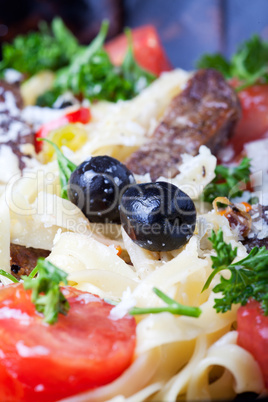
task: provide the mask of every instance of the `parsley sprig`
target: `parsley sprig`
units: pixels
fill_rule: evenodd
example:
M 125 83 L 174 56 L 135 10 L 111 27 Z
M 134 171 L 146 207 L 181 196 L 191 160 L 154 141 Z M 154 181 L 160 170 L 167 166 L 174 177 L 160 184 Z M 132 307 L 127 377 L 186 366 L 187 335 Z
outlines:
M 241 184 L 247 184 L 250 180 L 250 159 L 245 157 L 237 167 L 226 167 L 222 165 L 216 165 L 215 172 L 216 176 L 212 182 L 205 187 L 203 194 L 203 199 L 204 201 L 212 203 L 216 197 L 227 197 L 230 199 L 241 196 L 243 194 L 243 190 L 241 188 Z
M 156 76 L 140 67 L 134 59 L 131 31 L 126 29 L 126 34 L 128 41 L 128 49 L 122 66 L 113 65 L 104 47 L 104 42 L 108 32 L 109 25 L 108 21 L 103 21 L 99 32 L 95 39 L 87 46 L 79 45 L 77 40 L 64 24 L 60 18 L 55 18 L 52 22 L 50 28 L 45 21 L 40 23 L 38 32 L 31 32 L 26 35 L 19 35 L 12 44 L 3 44 L 3 59 L 0 63 L 0 75 L 7 68 L 13 68 L 25 74 L 27 78 L 43 70 L 48 69 L 56 72 L 56 77 L 52 88 L 37 98 L 38 106 L 52 106 L 58 97 L 66 91 L 71 91 L 74 95 L 92 100 L 106 100 L 114 102 L 120 99 L 125 100 L 132 98 L 156 79 Z
M 37 311 L 43 313 L 45 322 L 49 324 L 54 324 L 58 319 L 58 315 L 61 314 L 66 315 L 68 312 L 70 307 L 68 302 L 60 289 L 60 283 L 67 285 L 67 278 L 68 274 L 58 268 L 53 264 L 43 258 L 39 258 L 36 266 L 30 274 L 29 276 L 22 276 L 24 288 L 27 290 L 32 289 L 32 294 L 31 299 Z M 16 283 L 20 283 L 12 274 L 0 269 L 0 275 L 5 276 L 13 282 Z
M 238 304 L 245 305 L 250 298 L 252 298 L 260 302 L 262 308 L 265 315 L 268 315 L 268 251 L 265 247 L 257 248 L 253 248 L 247 257 L 235 263 L 231 263 L 237 255 L 237 248 L 233 249 L 230 244 L 226 244 L 223 239 L 223 231 L 220 229 L 217 234 L 213 231 L 210 240 L 214 249 L 218 254 L 211 258 L 213 262 L 213 271 L 207 280 L 202 291 L 208 288 L 212 280 L 216 274 L 224 270 L 228 270 L 232 273 L 229 279 L 220 276 L 220 283 L 213 288 L 213 293 L 222 293 L 222 298 L 216 299 L 214 307 L 217 312 L 225 312 L 231 309 L 232 304 Z
M 167 304 L 167 306 L 159 307 L 149 307 L 145 308 L 133 307 L 129 312 L 130 315 L 156 314 L 163 312 L 168 312 L 175 315 L 181 315 L 195 317 L 199 317 L 202 311 L 199 307 L 186 306 L 181 304 L 177 302 L 173 299 L 168 296 L 157 288 L 154 287 L 153 290 L 155 294 Z
M 39 258 L 36 267 L 29 276 L 21 276 L 24 281 L 23 285 L 26 290 L 31 289 L 32 293 L 31 299 L 35 306 L 37 311 L 44 314 L 44 320 L 46 323 L 53 324 L 57 321 L 59 314 L 67 314 L 69 310 L 69 304 L 62 292 L 60 288 L 60 283 L 67 285 L 67 274 L 48 261 L 42 258 Z M 37 274 L 36 278 L 33 277 Z
M 59 95 L 67 91 L 71 91 L 74 95 L 81 96 L 92 101 L 105 99 L 112 102 L 130 99 L 139 94 L 141 90 L 148 86 L 151 82 L 155 80 L 156 76 L 145 70 L 138 65 L 134 58 L 131 30 L 127 29 L 125 30 L 128 41 L 128 48 L 122 66 L 114 66 L 112 63 L 108 54 L 104 48 L 104 43 L 108 30 L 108 22 L 104 21 L 96 38 L 86 47 L 80 47 L 78 52 L 74 56 L 69 65 L 57 71 L 53 88 L 39 97 L 37 103 L 40 105 L 52 106 Z
M 46 138 L 37 138 L 37 141 L 44 141 L 50 144 L 50 145 L 54 147 L 57 157 L 58 164 L 59 168 L 59 174 L 61 189 L 61 197 L 68 200 L 68 196 L 67 192 L 68 184 L 69 179 L 72 173 L 76 168 L 77 166 L 66 157 L 64 155 L 60 149 L 55 143 L 50 140 Z
M 228 79 L 235 77 L 241 81 L 241 85 L 235 90 L 239 91 L 258 82 L 263 83 L 268 83 L 268 42 L 263 40 L 257 35 L 253 35 L 251 38 L 240 45 L 236 53 L 232 57 L 229 62 L 225 57 L 218 53 L 214 54 L 205 54 L 197 63 L 197 67 L 202 68 L 213 68 L 218 70 Z
M 3 55 L 3 59 L 0 63 L 0 72 L 7 68 L 12 68 L 26 74 L 26 75 L 31 76 L 42 70 L 49 69 L 54 71 L 69 64 L 72 58 L 77 52 L 79 48 L 78 42 L 72 33 L 68 29 L 60 18 L 55 18 L 52 22 L 50 27 L 43 20 L 39 25 L 39 32 L 31 32 L 26 35 L 21 35 L 17 36 L 12 44 L 4 43 L 2 51 Z

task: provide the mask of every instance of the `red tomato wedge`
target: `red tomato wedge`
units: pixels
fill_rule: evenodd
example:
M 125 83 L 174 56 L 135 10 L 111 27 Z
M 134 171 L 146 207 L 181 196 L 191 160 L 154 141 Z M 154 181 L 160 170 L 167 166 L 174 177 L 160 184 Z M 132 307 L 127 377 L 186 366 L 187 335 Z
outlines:
M 237 319 L 238 341 L 238 345 L 242 347 L 252 354 L 255 359 L 258 363 L 263 374 L 265 385 L 268 389 L 268 316 L 264 316 L 261 309 L 260 304 L 254 300 L 250 300 L 245 306 L 241 306 L 238 310 Z
M 235 130 L 235 133 L 231 141 L 231 143 L 235 151 L 235 155 L 238 156 L 243 150 L 243 144 L 266 137 L 268 137 L 268 84 L 263 85 L 254 85 L 238 93 L 242 108 L 242 117 Z M 238 82 L 233 81 L 232 85 L 236 87 Z
M 134 51 L 135 58 L 138 64 L 145 69 L 157 75 L 164 71 L 170 71 L 172 68 L 171 64 L 160 41 L 158 34 L 154 26 L 148 25 L 139 28 L 133 29 L 132 32 Z M 112 62 L 116 65 L 121 65 L 125 56 L 127 48 L 127 40 L 125 34 L 122 34 L 117 37 L 106 44 L 105 48 L 109 55 Z
M 35 135 L 35 138 L 46 138 L 50 131 L 54 130 L 62 126 L 66 125 L 70 123 L 78 123 L 86 124 L 90 121 L 91 117 L 90 111 L 88 108 L 82 107 L 77 110 L 64 115 L 56 119 L 42 125 Z M 42 150 L 42 146 L 43 146 L 42 142 L 36 141 L 35 140 L 35 144 L 36 152 L 40 152 Z
M 135 332 L 136 326 L 135 319 L 130 315 L 118 320 L 109 319 L 109 313 L 113 307 L 97 296 L 68 287 L 62 288 L 70 304 L 70 309 L 67 316 L 60 315 L 57 323 L 53 325 L 44 324 L 41 316 L 35 311 L 35 307 L 31 302 L 31 291 L 25 291 L 22 284 L 4 287 L 0 292 L 0 376 L 1 380 L 0 395 L 0 400 L 7 402 L 25 401 L 30 402 L 55 401 L 109 383 L 118 377 L 132 363 L 136 337 Z

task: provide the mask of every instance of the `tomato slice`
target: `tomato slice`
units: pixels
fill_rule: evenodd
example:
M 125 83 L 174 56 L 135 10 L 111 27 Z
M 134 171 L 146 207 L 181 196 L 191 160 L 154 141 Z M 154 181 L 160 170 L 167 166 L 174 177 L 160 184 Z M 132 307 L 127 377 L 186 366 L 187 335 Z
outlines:
M 54 401 L 109 383 L 115 379 L 131 364 L 135 346 L 135 319 L 130 315 L 118 320 L 109 319 L 109 313 L 113 307 L 97 296 L 68 287 L 62 289 L 70 304 L 70 310 L 67 316 L 60 315 L 57 323 L 51 326 L 44 323 L 31 301 L 31 291 L 25 291 L 22 285 L 18 284 L 1 289 L 0 294 L 0 375 L 1 379 L 0 396 L 0 401 L 40 401 Z
M 134 55 L 137 62 L 143 68 L 157 75 L 164 71 L 170 71 L 172 68 L 171 64 L 160 41 L 158 34 L 154 26 L 148 25 L 139 28 L 133 29 L 132 32 L 134 51 Z M 112 61 L 115 65 L 121 65 L 127 50 L 127 40 L 125 34 L 123 34 L 110 41 L 104 46 Z
M 263 85 L 254 85 L 238 93 L 242 109 L 242 116 L 235 130 L 234 136 L 232 138 L 230 143 L 233 147 L 236 157 L 240 155 L 243 150 L 244 144 L 256 140 L 263 138 L 268 137 L 268 83 Z M 236 80 L 230 83 L 235 87 L 238 85 Z
M 268 316 L 264 315 L 258 302 L 254 300 L 249 300 L 245 306 L 241 306 L 238 310 L 237 317 L 237 323 L 238 337 L 237 341 L 238 345 L 242 347 L 252 354 L 259 365 L 262 372 L 264 379 L 265 385 L 268 389 Z

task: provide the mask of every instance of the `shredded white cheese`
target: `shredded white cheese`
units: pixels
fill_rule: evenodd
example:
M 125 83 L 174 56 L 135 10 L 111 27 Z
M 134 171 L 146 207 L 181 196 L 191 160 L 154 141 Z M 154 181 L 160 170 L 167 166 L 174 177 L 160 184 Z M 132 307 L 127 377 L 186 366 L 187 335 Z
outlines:
M 131 292 L 131 291 L 130 287 L 126 287 L 128 288 L 123 292 L 121 302 L 112 309 L 109 316 L 112 320 L 117 320 L 122 318 L 127 314 L 130 309 L 134 307 L 137 303 Z
M 9 69 L 5 69 L 4 73 L 4 77 L 7 82 L 11 84 L 18 82 L 22 80 L 23 76 L 20 72 L 14 69 L 8 68 Z

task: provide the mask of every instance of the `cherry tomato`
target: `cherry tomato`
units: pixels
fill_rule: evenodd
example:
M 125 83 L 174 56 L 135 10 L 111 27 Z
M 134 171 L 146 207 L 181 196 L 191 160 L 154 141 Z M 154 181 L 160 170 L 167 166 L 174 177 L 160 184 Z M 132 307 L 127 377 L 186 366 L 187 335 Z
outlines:
M 153 26 L 149 25 L 138 28 L 132 30 L 133 43 L 134 49 L 134 55 L 137 63 L 145 69 L 157 75 L 164 71 L 170 71 L 172 68 L 170 63 L 158 36 L 156 29 Z M 127 40 L 125 34 L 122 34 L 109 42 L 104 46 L 114 64 L 118 65 L 122 64 L 127 48 Z
M 135 346 L 135 330 L 136 326 L 134 318 L 130 316 L 117 320 L 111 320 L 108 315 L 113 307 L 105 302 L 97 296 L 68 287 L 62 289 L 70 304 L 70 309 L 67 316 L 60 315 L 57 323 L 53 325 L 44 324 L 41 314 L 36 313 L 35 307 L 31 302 L 31 291 L 25 291 L 22 284 L 4 287 L 0 292 L 0 375 L 1 379 L 0 396 L 0 401 L 25 401 L 30 402 L 55 401 L 109 383 L 118 377 L 130 364 L 132 360 Z
M 244 144 L 256 140 L 263 138 L 268 135 L 268 84 L 263 85 L 254 85 L 238 93 L 242 108 L 242 117 L 235 130 L 231 143 L 235 151 L 236 156 L 242 152 Z M 232 85 L 237 87 L 237 82 L 233 81 Z
M 268 316 L 264 316 L 259 303 L 254 300 L 250 300 L 245 306 L 241 306 L 238 310 L 237 317 L 238 345 L 242 347 L 252 354 L 255 359 L 258 363 L 263 374 L 265 385 L 268 389 Z

